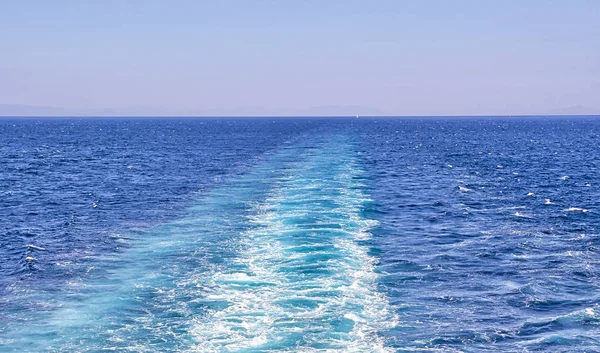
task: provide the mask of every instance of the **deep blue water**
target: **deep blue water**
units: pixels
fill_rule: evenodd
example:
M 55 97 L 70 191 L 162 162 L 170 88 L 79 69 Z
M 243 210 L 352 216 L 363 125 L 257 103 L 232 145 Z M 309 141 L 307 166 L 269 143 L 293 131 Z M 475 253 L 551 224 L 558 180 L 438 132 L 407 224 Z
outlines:
M 600 118 L 586 117 L 523 118 L 251 119 L 0 119 L 0 351 L 5 352 L 439 352 L 600 352 Z

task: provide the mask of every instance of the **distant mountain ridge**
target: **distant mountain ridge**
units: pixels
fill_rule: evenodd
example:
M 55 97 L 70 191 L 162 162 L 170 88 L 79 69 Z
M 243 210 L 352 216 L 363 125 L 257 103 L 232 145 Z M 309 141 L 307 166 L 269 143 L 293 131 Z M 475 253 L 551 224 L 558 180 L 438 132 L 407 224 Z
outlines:
M 245 106 L 222 109 L 174 110 L 155 108 L 103 109 L 64 108 L 60 107 L 28 105 L 20 104 L 0 104 L 0 116 L 7 117 L 52 117 L 71 116 L 75 117 L 110 116 L 136 116 L 140 117 L 147 116 L 151 117 L 172 116 L 195 116 L 218 117 L 253 116 L 283 117 L 290 116 L 353 116 L 357 115 L 364 116 L 418 116 L 413 114 L 386 113 L 374 107 L 356 105 L 327 105 L 317 106 L 301 109 L 284 109 L 268 108 L 257 106 Z M 600 115 L 600 109 L 588 108 L 581 105 L 576 105 L 569 107 L 551 110 L 537 114 L 499 114 L 502 115 Z M 478 116 L 493 115 L 498 114 L 477 114 Z M 463 116 L 475 116 L 472 114 L 467 114 Z M 460 116 L 459 114 L 447 114 L 449 115 Z M 425 116 L 429 114 L 420 114 Z
M 600 115 L 600 109 L 596 109 L 590 108 L 580 105 L 576 105 L 574 106 L 557 109 L 550 111 L 550 114 L 555 115 Z
M 45 106 L 26 105 L 18 104 L 0 104 L 0 116 L 13 116 L 17 117 L 26 116 L 97 116 L 106 116 L 118 114 L 118 110 L 104 109 L 79 109 Z
M 55 107 L 33 106 L 29 105 L 11 104 L 0 104 L 0 115 L 7 116 L 40 115 L 46 115 L 63 114 L 67 113 L 70 109 L 64 109 Z
M 317 106 L 304 109 L 277 109 L 254 106 L 245 106 L 226 109 L 188 110 L 172 110 L 153 108 L 121 109 L 77 109 L 46 106 L 41 106 L 14 104 L 0 104 L 0 116 L 13 116 L 17 117 L 24 116 L 344 116 L 365 115 L 385 115 L 379 110 L 368 106 L 352 105 L 345 106 L 335 105 L 331 105 Z

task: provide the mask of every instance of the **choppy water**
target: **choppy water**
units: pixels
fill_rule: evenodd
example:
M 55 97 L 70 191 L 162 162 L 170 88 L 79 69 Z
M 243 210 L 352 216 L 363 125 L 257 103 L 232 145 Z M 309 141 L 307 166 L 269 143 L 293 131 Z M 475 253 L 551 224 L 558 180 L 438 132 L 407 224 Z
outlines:
M 539 118 L 292 119 L 112 119 L 98 120 L 0 119 L 0 351 L 63 352 L 131 351 L 136 352 L 534 352 L 600 352 L 600 266 L 599 207 L 600 119 L 589 117 L 543 119 Z

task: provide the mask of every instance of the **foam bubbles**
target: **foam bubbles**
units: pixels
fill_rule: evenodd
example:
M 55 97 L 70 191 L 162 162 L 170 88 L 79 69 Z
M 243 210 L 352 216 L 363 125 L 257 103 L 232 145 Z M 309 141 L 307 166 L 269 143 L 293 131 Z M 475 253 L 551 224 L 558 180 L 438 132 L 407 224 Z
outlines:
M 588 211 L 588 210 L 583 208 L 577 207 L 570 207 L 566 209 L 563 211 L 568 212 L 578 212 L 587 213 Z
M 247 219 L 254 227 L 243 234 L 236 266 L 219 269 L 208 278 L 208 287 L 212 289 L 206 299 L 226 301 L 225 308 L 212 310 L 205 316 L 198 318 L 192 331 L 196 341 L 196 349 L 203 352 L 234 351 L 239 349 L 313 351 L 366 352 L 385 352 L 387 349 L 379 333 L 395 326 L 397 320 L 384 295 L 377 291 L 378 275 L 375 271 L 375 260 L 359 242 L 370 238 L 369 231 L 377 222 L 361 217 L 361 210 L 368 199 L 362 192 L 355 177 L 361 173 L 348 150 L 345 154 L 322 151 L 308 159 L 297 163 L 288 171 L 295 178 L 281 178 L 264 203 L 254 205 L 254 214 Z

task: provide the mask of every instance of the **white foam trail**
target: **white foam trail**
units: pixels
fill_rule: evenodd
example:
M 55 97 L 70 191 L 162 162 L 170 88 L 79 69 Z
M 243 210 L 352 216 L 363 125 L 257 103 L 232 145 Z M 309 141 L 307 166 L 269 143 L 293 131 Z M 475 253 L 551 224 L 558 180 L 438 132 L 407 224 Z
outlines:
M 208 280 L 211 289 L 206 299 L 215 303 L 227 303 L 225 308 L 212 310 L 208 315 L 198 318 L 192 331 L 197 343 L 194 349 L 200 352 L 214 352 L 248 350 L 262 351 L 327 352 L 388 352 L 378 333 L 394 327 L 397 320 L 384 295 L 377 290 L 379 276 L 375 271 L 376 260 L 360 242 L 370 237 L 369 230 L 377 223 L 361 216 L 361 210 L 367 199 L 360 189 L 361 184 L 355 178 L 361 171 L 351 156 L 335 151 L 320 151 L 306 161 L 299 162 L 290 171 L 290 176 L 282 179 L 265 202 L 254 206 L 255 214 L 248 219 L 256 227 L 244 234 L 237 263 L 214 273 Z

